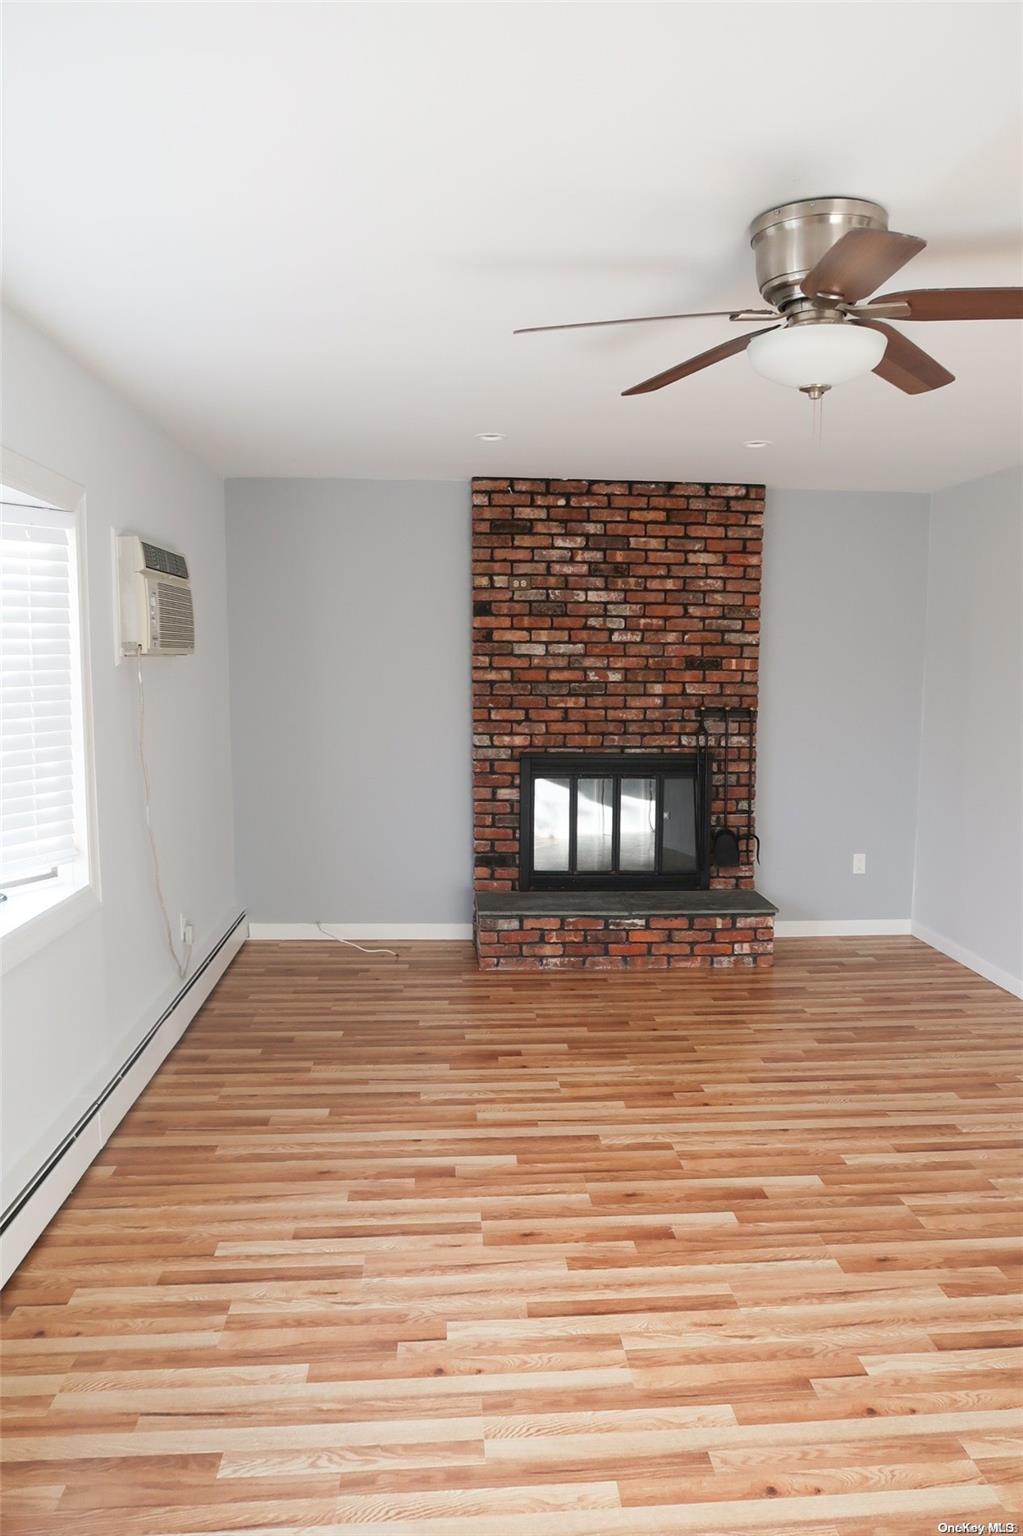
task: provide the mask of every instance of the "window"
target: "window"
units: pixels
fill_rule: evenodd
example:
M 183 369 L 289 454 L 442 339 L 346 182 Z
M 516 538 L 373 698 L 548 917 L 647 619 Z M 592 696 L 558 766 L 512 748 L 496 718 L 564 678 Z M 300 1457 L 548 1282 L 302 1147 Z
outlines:
M 4 961 L 19 957 L 23 944 L 10 947 L 9 935 L 30 926 L 90 886 L 90 812 L 86 772 L 86 732 L 83 705 L 83 649 L 79 607 L 79 551 L 76 513 L 6 484 L 0 488 L 0 890 L 0 935 L 4 936 Z M 55 930 L 52 924 L 39 929 L 41 942 Z

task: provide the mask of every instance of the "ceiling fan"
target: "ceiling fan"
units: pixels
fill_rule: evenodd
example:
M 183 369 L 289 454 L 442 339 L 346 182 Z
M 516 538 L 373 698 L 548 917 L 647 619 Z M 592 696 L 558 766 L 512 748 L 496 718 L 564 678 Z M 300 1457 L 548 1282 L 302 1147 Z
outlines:
M 924 248 L 925 240 L 888 230 L 888 212 L 876 202 L 846 197 L 826 197 L 792 202 L 769 209 L 755 219 L 749 229 L 759 290 L 770 308 L 665 315 L 521 328 L 516 334 L 716 316 L 738 322 L 770 318 L 776 323 L 724 342 L 623 391 L 628 396 L 655 391 L 746 350 L 754 370 L 770 380 L 799 389 L 816 403 L 829 388 L 872 372 L 909 395 L 925 393 L 952 383 L 954 375 L 886 322 L 1023 319 L 1023 287 L 923 289 L 890 293 L 862 302 Z

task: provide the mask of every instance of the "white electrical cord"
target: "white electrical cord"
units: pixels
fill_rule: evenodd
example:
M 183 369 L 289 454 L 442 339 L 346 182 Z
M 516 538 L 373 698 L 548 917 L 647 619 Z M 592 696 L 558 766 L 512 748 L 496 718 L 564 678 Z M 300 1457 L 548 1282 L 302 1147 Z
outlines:
M 361 953 L 372 955 L 381 954 L 387 954 L 399 959 L 397 952 L 390 949 L 381 947 L 375 948 L 367 948 L 348 939 L 342 938 L 335 934 L 329 932 L 327 928 L 318 921 L 315 926 L 329 938 L 340 944 L 356 949 Z
M 142 665 L 142 646 L 136 646 L 137 674 L 138 720 L 138 745 L 144 792 L 145 820 L 152 860 L 155 886 L 164 925 L 167 946 L 180 979 L 184 980 L 187 975 L 193 947 L 191 942 L 186 946 L 183 959 L 179 957 L 173 938 L 172 929 L 162 885 L 158 851 L 151 816 L 151 786 L 145 747 L 145 704 Z

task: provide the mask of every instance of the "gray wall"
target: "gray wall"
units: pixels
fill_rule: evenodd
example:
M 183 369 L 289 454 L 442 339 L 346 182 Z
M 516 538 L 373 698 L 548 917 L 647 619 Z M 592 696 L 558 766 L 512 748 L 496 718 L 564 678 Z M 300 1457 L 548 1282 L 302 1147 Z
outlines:
M 466 923 L 471 912 L 469 489 L 465 483 L 258 479 L 227 482 L 232 698 L 239 876 L 242 897 L 256 923 Z M 758 812 L 764 848 L 759 883 L 790 919 L 909 918 L 911 904 L 926 575 L 927 498 L 920 496 L 775 491 L 769 495 L 766 525 Z M 852 852 L 867 852 L 867 875 L 851 875 Z
M 931 511 L 922 748 L 914 922 L 923 934 L 968 963 L 978 960 L 1018 988 L 1023 984 L 1023 721 L 1021 709 L 1021 662 L 1023 650 L 1023 474 L 1017 468 L 934 494 Z
M 250 479 L 227 482 L 227 509 L 232 701 L 239 885 L 251 919 L 255 923 L 466 923 L 471 917 L 470 609 L 471 605 L 469 488 L 466 483 Z
M 908 919 L 911 910 L 923 656 L 928 500 L 923 495 L 770 490 L 765 525 L 758 751 L 757 822 L 763 845 L 757 886 L 780 905 L 780 918 L 791 920 Z M 851 873 L 853 852 L 867 853 L 867 873 L 860 876 Z

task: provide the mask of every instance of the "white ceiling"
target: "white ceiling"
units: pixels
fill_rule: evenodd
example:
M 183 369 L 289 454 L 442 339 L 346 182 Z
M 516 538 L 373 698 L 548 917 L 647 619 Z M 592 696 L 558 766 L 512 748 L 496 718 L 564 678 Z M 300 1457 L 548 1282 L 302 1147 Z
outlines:
M 736 332 L 725 320 L 513 339 L 512 326 L 757 302 L 745 225 L 766 205 L 811 194 L 872 196 L 890 208 L 893 227 L 926 237 L 930 246 L 891 286 L 1019 283 L 1021 225 L 1020 11 L 1015 4 L 321 4 L 13 4 L 6 5 L 6 281 L 10 300 L 227 474 L 455 478 L 477 472 L 767 480 L 785 486 L 929 489 L 1000 468 L 1020 457 L 1021 336 L 1014 322 L 905 327 L 959 377 L 948 389 L 912 399 L 868 375 L 825 400 L 823 444 L 813 442 L 805 399 L 757 377 L 741 356 L 655 395 L 622 400 L 620 390 Z M 485 447 L 473 434 L 493 428 L 507 440 Z M 740 446 L 751 437 L 773 441 L 758 453 Z

